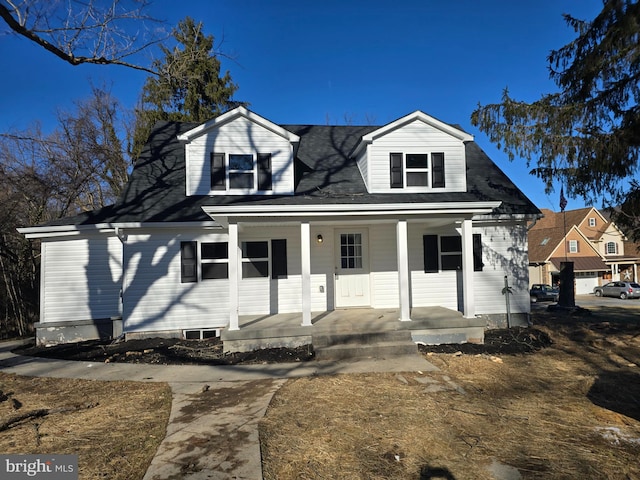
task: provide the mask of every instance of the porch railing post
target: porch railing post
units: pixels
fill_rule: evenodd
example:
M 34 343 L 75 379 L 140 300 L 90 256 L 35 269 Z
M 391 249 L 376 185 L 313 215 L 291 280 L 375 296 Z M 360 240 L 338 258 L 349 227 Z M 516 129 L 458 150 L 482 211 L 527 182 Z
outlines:
M 301 222 L 301 276 L 302 298 L 302 326 L 311 326 L 311 278 L 311 262 L 310 258 L 311 254 L 310 233 L 310 226 L 308 222 Z
M 398 220 L 396 225 L 397 237 L 397 258 L 398 268 L 399 290 L 399 321 L 410 321 L 410 303 L 409 280 L 408 253 L 408 245 L 407 220 Z
M 238 270 L 239 260 L 239 251 L 238 227 L 237 223 L 229 222 L 228 231 L 228 247 L 229 291 L 229 330 L 239 330 L 239 314 L 238 310 L 239 306 L 239 293 L 238 282 L 239 274 Z
M 475 318 L 474 279 L 473 244 L 472 227 L 472 219 L 465 219 L 462 223 L 462 271 L 463 293 L 463 316 L 466 318 Z

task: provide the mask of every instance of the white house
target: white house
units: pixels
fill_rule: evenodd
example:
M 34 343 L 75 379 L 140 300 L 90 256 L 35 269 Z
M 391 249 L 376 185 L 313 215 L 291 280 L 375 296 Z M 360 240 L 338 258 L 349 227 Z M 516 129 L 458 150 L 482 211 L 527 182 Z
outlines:
M 430 306 L 452 312 L 451 325 L 472 321 L 485 327 L 506 325 L 505 276 L 511 288 L 510 311 L 512 322 L 527 323 L 529 313 L 527 223 L 541 213 L 463 130 L 417 111 L 384 126 L 277 125 L 241 106 L 203 124 L 167 123 L 156 125 L 120 199 L 111 207 L 19 231 L 29 238 L 42 239 L 41 317 L 36 327 L 39 343 L 63 342 L 95 336 L 128 335 L 210 335 L 243 330 L 243 319 L 289 314 L 291 327 L 312 327 L 318 314 L 344 309 L 393 309 L 395 322 L 411 325 L 417 314 L 427 318 Z

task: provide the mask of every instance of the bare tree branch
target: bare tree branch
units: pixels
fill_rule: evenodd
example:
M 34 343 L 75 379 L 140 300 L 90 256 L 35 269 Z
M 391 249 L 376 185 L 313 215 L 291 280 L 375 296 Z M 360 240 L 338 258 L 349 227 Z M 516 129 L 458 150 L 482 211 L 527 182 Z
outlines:
M 69 64 L 76 66 L 82 64 L 109 65 L 119 65 L 155 75 L 159 75 L 153 68 L 125 60 L 166 39 L 170 36 L 162 29 L 149 30 L 144 28 L 146 22 L 161 24 L 162 22 L 145 14 L 144 10 L 148 5 L 147 0 L 130 0 L 133 4 L 128 8 L 122 5 L 127 2 L 120 0 L 112 0 L 111 4 L 105 7 L 92 0 L 85 1 L 69 0 L 67 9 L 61 8 L 61 2 L 46 0 L 25 0 L 18 2 L 11 0 L 0 0 L 0 16 L 5 22 L 12 33 L 23 36 Z

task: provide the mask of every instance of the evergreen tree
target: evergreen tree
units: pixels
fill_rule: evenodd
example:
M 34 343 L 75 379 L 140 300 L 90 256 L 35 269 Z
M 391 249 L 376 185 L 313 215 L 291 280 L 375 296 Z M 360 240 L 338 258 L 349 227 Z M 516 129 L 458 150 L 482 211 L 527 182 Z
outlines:
M 160 76 L 152 76 L 148 78 L 143 88 L 140 105 L 136 110 L 135 130 L 133 140 L 132 157 L 137 158 L 155 122 L 162 120 L 203 122 L 216 116 L 239 104 L 231 99 L 238 87 L 234 84 L 228 71 L 221 77 L 220 61 L 214 50 L 214 37 L 203 33 L 202 23 L 196 23 L 188 17 L 179 23 L 172 33 L 178 44 L 172 49 L 161 46 L 164 59 L 154 61 L 153 68 Z
M 637 0 L 603 0 L 603 10 L 591 21 L 579 20 L 569 15 L 564 16 L 567 23 L 578 34 L 574 40 L 561 48 L 551 52 L 548 58 L 551 78 L 559 87 L 559 92 L 544 95 L 532 104 L 511 98 L 506 88 L 500 104 L 479 105 L 472 115 L 472 122 L 513 159 L 517 156 L 523 158 L 532 169 L 531 173 L 542 179 L 548 192 L 552 191 L 554 181 L 562 182 L 569 197 L 580 196 L 590 203 L 602 198 L 613 205 L 638 190 L 638 185 L 628 182 L 637 171 L 640 139 L 640 6 Z

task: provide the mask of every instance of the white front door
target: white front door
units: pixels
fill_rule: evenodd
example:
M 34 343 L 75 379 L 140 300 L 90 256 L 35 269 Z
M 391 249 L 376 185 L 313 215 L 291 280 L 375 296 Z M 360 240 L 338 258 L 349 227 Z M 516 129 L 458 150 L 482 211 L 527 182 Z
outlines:
M 348 230 L 336 230 L 335 275 L 336 307 L 349 307 L 370 306 L 370 299 L 368 245 L 368 233 L 366 229 L 352 229 Z

